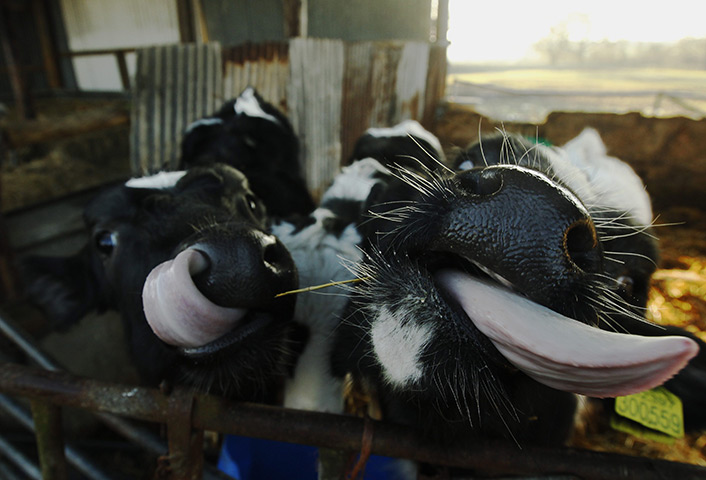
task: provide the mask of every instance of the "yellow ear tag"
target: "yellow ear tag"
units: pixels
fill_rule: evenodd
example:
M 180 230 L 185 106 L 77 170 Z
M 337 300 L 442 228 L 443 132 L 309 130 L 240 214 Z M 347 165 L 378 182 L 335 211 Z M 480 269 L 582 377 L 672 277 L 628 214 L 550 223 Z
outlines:
M 680 399 L 662 386 L 636 394 L 615 398 L 615 412 L 619 415 L 646 427 L 652 431 L 650 435 L 633 425 L 630 432 L 626 422 L 610 422 L 613 428 L 643 437 L 659 440 L 660 432 L 674 438 L 684 438 L 684 427 L 682 403 Z

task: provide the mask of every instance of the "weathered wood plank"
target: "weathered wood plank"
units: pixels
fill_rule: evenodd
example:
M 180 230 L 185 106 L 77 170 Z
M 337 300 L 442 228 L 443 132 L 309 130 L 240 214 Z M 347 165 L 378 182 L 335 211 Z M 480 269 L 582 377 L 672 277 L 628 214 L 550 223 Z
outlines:
M 384 43 L 378 42 L 373 44 L 373 51 L 371 59 L 372 76 L 371 93 L 372 110 L 368 126 L 385 127 L 390 125 L 390 112 L 394 107 L 394 100 L 397 70 L 398 65 L 402 54 L 402 44 L 395 42 Z
M 263 98 L 279 108 L 286 113 L 287 107 L 287 87 L 289 80 L 289 63 L 288 54 L 289 46 L 287 42 L 269 42 L 258 44 L 247 44 L 226 48 L 223 53 L 224 61 L 223 96 L 225 100 L 236 97 L 248 86 L 254 87 Z
M 446 87 L 447 64 L 446 51 L 446 46 L 435 45 L 430 48 L 426 79 L 426 89 L 424 99 L 424 108 L 421 120 L 422 125 L 429 129 L 433 129 L 437 116 L 437 109 L 441 101 L 445 97 Z
M 222 71 L 221 50 L 218 42 L 207 44 L 171 45 L 140 49 L 137 53 L 137 70 L 133 94 L 131 148 L 131 167 L 133 175 L 144 175 L 164 169 L 175 169 L 179 154 L 179 146 L 185 127 L 194 120 L 212 113 L 222 98 Z
M 395 103 L 388 120 L 391 125 L 407 119 L 421 120 L 423 112 L 429 57 L 429 44 L 418 42 L 405 42 L 402 47 L 400 59 L 397 66 L 395 92 L 393 99 Z
M 290 44 L 290 79 L 287 98 L 289 115 L 294 128 L 300 139 L 304 173 L 309 189 L 317 199 L 339 170 L 341 158 L 341 119 L 344 63 L 344 46 L 341 40 L 308 39 L 293 39 Z
M 372 83 L 372 55 L 374 48 L 372 42 L 347 43 L 346 48 L 342 116 L 342 126 L 341 137 L 343 162 L 347 163 L 351 155 L 356 141 L 370 125 L 370 120 L 373 108 Z

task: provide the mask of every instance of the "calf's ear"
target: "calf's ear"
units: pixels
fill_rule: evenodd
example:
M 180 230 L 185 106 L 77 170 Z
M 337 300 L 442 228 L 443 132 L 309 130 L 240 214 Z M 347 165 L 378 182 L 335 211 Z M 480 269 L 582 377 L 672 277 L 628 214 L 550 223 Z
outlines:
M 89 251 L 85 247 L 75 255 L 64 257 L 28 256 L 23 258 L 20 263 L 20 270 L 28 300 L 43 311 L 53 329 L 64 330 L 76 323 L 90 311 L 98 308 L 100 304 L 99 293 L 99 280 Z

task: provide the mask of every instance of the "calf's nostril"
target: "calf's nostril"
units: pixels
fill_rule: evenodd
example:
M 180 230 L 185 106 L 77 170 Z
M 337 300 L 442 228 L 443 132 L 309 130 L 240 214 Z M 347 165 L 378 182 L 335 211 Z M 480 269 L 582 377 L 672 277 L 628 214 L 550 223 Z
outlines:
M 492 195 L 497 192 L 502 188 L 503 182 L 502 176 L 499 169 L 491 168 L 486 168 L 482 169 L 475 169 L 465 172 L 458 177 L 463 188 L 473 194 L 484 196 Z
M 263 261 L 272 267 L 276 268 L 281 261 L 282 257 L 280 253 L 280 249 L 276 243 L 271 243 L 265 246 L 264 245 L 263 257 Z
M 198 275 L 210 269 L 211 265 L 211 260 L 207 253 L 201 250 L 195 249 L 193 250 L 199 254 L 190 256 L 189 263 L 189 274 L 192 276 Z
M 592 222 L 587 219 L 583 219 L 573 223 L 564 233 L 564 250 L 570 261 L 582 270 L 591 271 L 596 260 L 598 243 L 597 238 L 597 234 Z

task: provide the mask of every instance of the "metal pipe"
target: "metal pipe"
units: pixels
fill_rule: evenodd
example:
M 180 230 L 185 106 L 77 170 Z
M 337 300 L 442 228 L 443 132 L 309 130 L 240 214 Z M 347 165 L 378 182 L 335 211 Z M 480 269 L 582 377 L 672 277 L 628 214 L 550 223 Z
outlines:
M 5 462 L 0 460 L 0 477 L 4 480 L 26 480 L 26 477 L 21 477 L 15 472 L 17 471 L 13 469 Z
M 40 366 L 47 370 L 58 371 L 64 370 L 59 363 L 41 350 L 36 341 L 11 319 L 0 310 L 0 331 L 18 346 L 21 350 Z M 166 443 L 147 430 L 133 424 L 125 419 L 103 413 L 97 413 L 98 418 L 115 431 L 144 448 L 152 454 L 161 455 L 167 452 Z
M 15 448 L 12 444 L 0 436 L 0 454 L 4 455 L 9 460 L 25 474 L 30 478 L 36 480 L 42 480 L 42 475 L 40 469 L 20 451 Z
M 38 399 L 32 399 L 31 406 L 35 427 L 37 448 L 43 477 L 44 480 L 67 480 L 68 476 L 61 420 L 61 407 Z
M 89 478 L 96 480 L 111 480 L 111 477 L 106 474 L 78 449 L 71 444 L 67 443 L 65 449 L 66 458 L 75 468 Z M 12 417 L 21 425 L 29 431 L 34 432 L 35 428 L 34 421 L 30 412 L 17 401 L 3 394 L 0 394 L 0 408 Z
M 148 451 L 151 454 L 159 456 L 164 455 L 168 452 L 167 443 L 148 430 L 134 424 L 128 420 L 110 413 L 92 412 L 106 425 L 117 433 Z M 12 341 L 31 359 L 46 370 L 55 371 L 63 370 L 59 363 L 41 350 L 36 341 L 4 313 L 0 309 L 0 331 Z M 71 464 L 90 478 L 104 480 L 109 478 L 93 465 L 90 459 L 80 453 L 73 446 L 68 446 L 66 454 Z M 7 397 L 0 394 L 0 407 L 4 408 L 27 428 L 34 432 L 34 425 L 28 412 Z M 204 465 L 204 479 L 217 479 L 226 480 L 232 478 L 211 465 Z
M 515 444 L 485 440 L 449 447 L 442 447 L 427 442 L 407 428 L 382 422 L 372 422 L 374 429 L 371 452 L 376 454 L 410 459 L 438 465 L 471 469 L 491 474 L 569 474 L 588 479 L 624 479 L 628 477 L 646 479 L 680 478 L 685 479 L 706 478 L 706 468 L 676 462 L 565 448 L 543 448 L 528 446 L 520 450 Z M 360 452 L 365 422 L 359 418 L 315 412 L 299 411 L 269 406 L 230 402 L 218 397 L 195 394 L 191 421 L 194 428 L 206 429 L 220 432 Z M 62 405 L 106 411 L 161 423 L 169 423 L 169 397 L 155 389 L 115 385 L 6 363 L 0 371 L 0 389 L 16 395 L 42 398 Z

